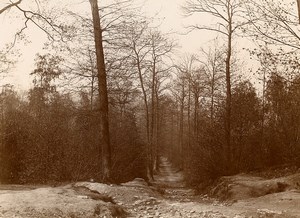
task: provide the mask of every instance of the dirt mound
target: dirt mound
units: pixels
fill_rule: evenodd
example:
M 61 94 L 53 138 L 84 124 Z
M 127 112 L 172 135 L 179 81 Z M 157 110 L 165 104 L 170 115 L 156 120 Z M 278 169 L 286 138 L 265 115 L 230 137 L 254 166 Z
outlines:
M 300 173 L 289 176 L 272 179 L 265 179 L 261 177 L 256 177 L 244 174 L 233 176 L 224 177 L 220 178 L 211 190 L 211 195 L 218 198 L 222 200 L 239 200 L 252 198 L 264 196 L 269 194 L 282 192 L 295 189 L 300 189 Z
M 129 205 L 133 203 L 139 198 L 143 198 L 154 197 L 158 196 L 158 195 L 152 187 L 148 186 L 146 182 L 142 179 L 137 178 L 139 179 L 133 179 L 135 180 L 119 185 L 110 185 L 98 183 L 82 182 L 81 182 L 74 184 L 74 186 L 79 187 L 84 187 L 88 189 L 93 192 L 95 192 L 104 196 L 111 197 L 113 201 L 117 203 L 126 201 Z
M 108 218 L 117 217 L 127 217 L 129 213 L 136 214 L 133 209 L 139 206 L 145 208 L 158 204 L 160 201 L 155 197 L 159 195 L 142 179 L 137 179 L 121 185 L 110 185 L 98 183 L 86 182 L 80 182 L 59 187 L 38 187 L 16 186 L 13 185 L 0 187 L 0 217 L 9 218 L 13 217 L 44 218 L 53 217 L 70 218 L 74 217 L 79 218 L 89 218 L 104 217 Z M 146 214 L 150 213 L 149 209 Z
M 73 217 L 80 218 L 91 217 L 89 218 L 104 217 L 121 217 L 120 214 L 123 214 L 123 209 L 113 203 L 103 201 L 103 195 L 87 191 L 89 190 L 80 189 L 74 190 L 72 185 L 61 187 L 45 187 L 32 190 L 25 187 L 23 191 L 20 185 L 16 191 L 13 185 L 10 190 L 7 187 L 6 190 L 0 190 L 0 217 L 6 218 L 16 217 L 41 218 L 56 217 L 67 218 Z

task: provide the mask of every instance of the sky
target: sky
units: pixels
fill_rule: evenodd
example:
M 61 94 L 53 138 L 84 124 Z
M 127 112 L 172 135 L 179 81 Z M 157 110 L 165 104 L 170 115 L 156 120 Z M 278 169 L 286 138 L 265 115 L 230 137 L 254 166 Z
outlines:
M 163 21 L 160 28 L 163 32 L 174 32 L 173 37 L 177 40 L 180 47 L 178 50 L 183 53 L 196 53 L 201 47 L 205 47 L 215 36 L 213 33 L 205 31 L 195 31 L 188 34 L 183 34 L 187 32 L 186 26 L 191 23 L 210 22 L 207 17 L 197 18 L 185 18 L 181 7 L 185 2 L 185 0 L 136 0 L 139 4 L 143 6 L 141 10 L 150 17 L 156 17 Z M 16 89 L 27 89 L 31 84 L 32 78 L 28 75 L 34 70 L 34 61 L 36 54 L 43 51 L 43 45 L 46 40 L 46 34 L 30 23 L 25 32 L 26 36 L 26 40 L 19 41 L 15 47 L 19 49 L 20 57 L 18 57 L 17 62 L 14 67 L 5 79 L 0 82 L 0 85 L 7 82 L 14 84 Z M 17 29 L 19 29 L 23 23 L 19 21 L 22 19 L 16 15 L 16 10 L 12 10 L 4 15 L 0 15 L 0 49 L 6 43 L 12 42 Z M 64 1 L 61 1 L 68 5 L 65 7 L 75 7 L 74 9 L 86 10 L 88 12 L 91 10 L 87 0 L 73 0 L 72 3 Z M 7 0 L 0 0 L 0 9 L 3 5 L 3 1 L 9 1 Z M 61 0 L 52 0 L 48 2 L 57 2 Z M 23 2 L 30 2 L 35 0 L 27 0 Z

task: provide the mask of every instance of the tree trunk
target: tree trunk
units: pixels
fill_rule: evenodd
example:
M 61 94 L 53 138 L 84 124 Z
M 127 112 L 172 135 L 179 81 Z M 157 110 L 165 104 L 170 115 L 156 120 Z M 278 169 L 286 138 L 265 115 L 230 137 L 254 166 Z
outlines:
M 149 108 L 146 90 L 145 90 L 142 72 L 141 65 L 139 57 L 139 55 L 134 47 L 134 50 L 136 57 L 138 72 L 138 74 L 140 82 L 143 95 L 143 99 L 145 108 L 146 116 L 146 128 L 147 146 L 147 152 L 146 156 L 147 174 L 148 179 L 154 179 L 153 172 L 153 170 L 151 162 L 151 155 L 150 157 L 151 152 L 150 133 L 150 123 L 149 112 Z
M 108 108 L 108 96 L 107 89 L 106 72 L 104 54 L 103 48 L 102 31 L 100 22 L 99 9 L 97 0 L 89 0 L 91 6 L 93 22 L 94 34 L 95 45 L 96 51 L 97 67 L 98 73 L 97 72 L 98 81 L 99 97 L 100 105 L 99 109 L 100 115 L 100 145 L 102 149 L 102 159 L 103 181 L 108 182 L 112 179 L 110 178 L 111 170 L 111 152 L 109 132 Z
M 91 52 L 89 49 L 89 57 L 91 65 L 91 89 L 90 104 L 90 110 L 93 111 L 94 99 L 94 93 L 95 87 L 94 89 L 95 83 L 95 78 L 94 65 Z
M 226 173 L 230 173 L 231 169 L 231 158 L 232 154 L 231 141 L 231 66 L 230 68 L 231 63 L 232 45 L 232 30 L 231 21 L 229 21 L 228 43 L 226 62 L 226 107 L 225 124 L 225 128 L 226 148 L 227 162 L 228 172 Z
M 180 113 L 179 136 L 179 146 L 180 152 L 180 168 L 183 169 L 184 167 L 183 149 L 183 140 L 184 122 L 184 103 L 185 95 L 184 82 L 183 80 L 182 89 L 182 95 L 180 101 Z
M 155 140 L 154 141 L 155 135 L 154 133 L 155 129 L 155 95 L 156 71 L 156 62 L 154 57 L 152 72 L 152 76 L 151 95 L 151 116 L 150 135 L 150 161 L 151 169 L 152 173 L 155 167 L 155 155 L 156 157 L 154 146 L 157 146 L 154 144 Z
M 298 16 L 299 23 L 300 25 L 300 0 L 297 0 Z
M 188 128 L 188 132 L 187 134 L 188 140 L 187 147 L 185 153 L 185 160 L 188 165 L 185 166 L 185 168 L 190 168 L 190 159 L 191 143 L 191 88 L 190 79 L 188 79 L 188 94 L 187 111 Z
M 160 136 L 160 120 L 159 103 L 158 88 L 156 88 L 156 93 L 155 91 L 156 99 L 156 105 L 155 114 L 156 120 L 156 131 L 155 129 L 156 135 L 156 145 L 155 150 L 156 154 L 155 159 L 155 170 L 158 171 L 159 169 L 159 152 Z
M 211 92 L 211 102 L 210 113 L 211 127 L 213 126 L 214 118 L 214 99 L 215 83 L 215 67 L 213 67 L 212 77 Z
M 263 67 L 263 85 L 262 102 L 262 112 L 261 129 L 261 146 L 260 160 L 262 165 L 264 165 L 265 161 L 266 148 L 265 143 L 265 118 L 266 108 L 265 104 L 266 84 L 266 69 L 267 68 Z
M 198 120 L 199 113 L 198 115 L 199 111 L 199 95 L 198 90 L 195 90 L 194 95 L 194 137 L 197 143 L 198 141 L 198 132 L 199 134 L 198 127 L 198 122 L 199 118 Z

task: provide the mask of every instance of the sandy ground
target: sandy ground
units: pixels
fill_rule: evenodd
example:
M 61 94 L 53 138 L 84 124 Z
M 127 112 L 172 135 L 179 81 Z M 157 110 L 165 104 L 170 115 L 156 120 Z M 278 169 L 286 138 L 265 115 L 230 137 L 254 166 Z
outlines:
M 204 195 L 196 196 L 194 190 L 185 187 L 183 175 L 177 169 L 173 168 L 166 158 L 162 158 L 160 173 L 155 176 L 155 183 L 150 186 L 142 179 L 136 179 L 130 182 L 119 185 L 109 185 L 97 183 L 85 182 L 81 182 L 59 187 L 13 186 L 0 185 L 0 217 L 32 217 L 36 218 L 53 217 L 76 218 L 91 217 L 146 217 L 150 218 L 167 217 L 196 217 L 212 217 L 255 218 L 300 217 L 300 192 L 298 188 L 300 181 L 300 175 L 294 175 L 280 178 L 268 179 L 246 175 L 239 175 L 232 177 L 223 177 L 212 191 L 214 195 L 226 201 L 222 201 Z

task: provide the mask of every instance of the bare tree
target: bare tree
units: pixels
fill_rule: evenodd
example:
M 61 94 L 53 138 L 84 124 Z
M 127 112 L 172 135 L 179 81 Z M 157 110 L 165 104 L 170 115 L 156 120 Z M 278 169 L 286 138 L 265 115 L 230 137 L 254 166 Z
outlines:
M 83 15 L 71 12 L 66 13 L 70 18 L 70 23 L 69 34 L 71 40 L 66 43 L 62 43 L 54 44 L 54 48 L 59 49 L 63 52 L 67 60 L 66 87 L 73 89 L 74 87 L 80 91 L 87 90 L 90 96 L 90 105 L 92 110 L 93 108 L 95 95 L 94 91 L 98 90 L 99 103 L 101 120 L 100 125 L 100 146 L 102 146 L 102 161 L 104 181 L 110 181 L 110 177 L 112 150 L 109 137 L 108 110 L 109 98 L 108 94 L 115 96 L 115 100 L 120 104 L 122 112 L 132 90 L 128 90 L 122 89 L 127 93 L 120 93 L 120 87 L 121 83 L 120 78 L 124 79 L 127 74 L 127 79 L 130 77 L 128 69 L 126 69 L 127 64 L 126 59 L 126 54 L 118 52 L 121 46 L 118 41 L 123 32 L 116 31 L 123 28 L 125 22 L 130 22 L 133 15 L 130 11 L 130 1 L 126 0 L 115 0 L 106 5 L 99 7 L 96 1 L 90 1 L 92 9 L 92 19 Z M 111 84 L 118 86 L 116 87 L 110 87 Z M 70 88 L 70 81 L 72 85 Z M 120 76 L 122 73 L 125 75 Z
M 215 110 L 215 105 L 217 98 L 218 92 L 222 91 L 220 85 L 221 87 L 221 80 L 224 79 L 224 57 L 226 53 L 224 49 L 218 45 L 218 41 L 214 40 L 212 45 L 207 49 L 201 49 L 200 52 L 199 62 L 202 64 L 205 70 L 207 87 L 208 89 L 208 95 L 210 98 L 210 115 L 211 125 L 213 125 Z
M 198 104 L 195 100 L 200 98 L 195 97 L 195 91 L 199 90 L 196 95 L 199 96 L 200 94 L 200 84 L 204 85 L 204 81 L 196 81 L 196 73 L 200 63 L 196 55 L 190 54 L 192 55 L 187 55 L 182 59 L 180 64 L 176 66 L 177 72 L 173 87 L 172 88 L 172 93 L 179 104 L 179 146 L 181 151 L 179 155 L 182 155 L 181 164 L 182 167 L 187 168 L 190 160 L 189 159 L 191 149 L 192 141 L 194 145 L 194 141 L 191 140 L 192 136 L 192 129 L 194 134 L 196 131 L 196 117 L 198 113 L 199 109 L 199 101 Z M 187 111 L 187 143 L 184 148 L 184 120 L 185 122 L 184 112 L 185 106 Z M 194 125 L 191 125 L 191 110 L 193 105 L 192 97 L 194 97 Z M 195 87 L 197 82 L 199 86 Z
M 99 9 L 97 0 L 90 0 L 91 7 L 93 20 L 94 34 L 95 45 L 96 51 L 97 67 L 98 75 L 97 73 L 98 80 L 99 100 L 100 107 L 99 105 L 100 117 L 100 131 L 99 129 L 100 137 L 100 144 L 102 148 L 102 153 L 103 181 L 107 182 L 110 181 L 111 167 L 111 152 L 109 132 L 108 109 L 108 101 L 106 73 L 104 54 L 103 45 L 102 33 L 102 29 L 100 24 L 100 20 Z
M 174 82 L 173 81 L 174 84 L 172 88 L 172 93 L 175 98 L 175 99 L 179 104 L 179 142 L 180 154 L 181 158 L 180 163 L 181 167 L 184 168 L 185 156 L 186 152 L 183 153 L 184 147 L 184 138 L 183 140 L 184 134 L 184 115 L 185 101 L 187 94 L 187 86 L 186 88 L 187 81 L 186 72 L 178 66 L 176 67 L 177 71 L 176 78 Z M 189 148 L 185 148 L 185 152 L 187 149 Z
M 152 157 L 151 152 L 152 154 L 150 131 L 150 118 L 149 99 L 146 88 L 144 75 L 146 67 L 148 63 L 147 56 L 150 51 L 149 47 L 150 45 L 150 41 L 145 35 L 148 27 L 148 23 L 143 23 L 140 28 L 136 28 L 137 32 L 131 31 L 132 36 L 130 40 L 126 46 L 128 48 L 132 51 L 132 59 L 134 63 L 135 68 L 136 68 L 142 92 L 144 104 L 146 119 L 146 130 L 147 152 L 147 174 L 149 179 L 153 179 L 152 162 L 151 163 Z M 140 25 L 140 23 L 136 23 L 136 25 Z
M 170 58 L 170 55 L 175 47 L 175 43 L 171 40 L 167 38 L 159 31 L 155 30 L 150 32 L 151 42 L 150 48 L 151 50 L 151 57 L 150 61 L 151 65 L 151 73 L 152 75 L 150 91 L 151 89 L 151 115 L 150 130 L 151 146 L 152 150 L 151 154 L 152 158 L 152 168 L 156 169 L 157 155 L 158 147 L 157 140 L 157 131 L 159 123 L 157 122 L 158 118 L 158 109 L 159 101 L 158 94 L 162 85 L 162 81 L 164 77 L 168 77 L 168 72 L 171 67 L 168 67 L 168 63 L 166 63 L 165 59 Z
M 228 172 L 230 172 L 231 155 L 232 151 L 231 140 L 231 73 L 232 75 L 231 67 L 231 63 L 232 51 L 234 35 L 238 29 L 248 22 L 243 22 L 241 14 L 242 13 L 241 2 L 237 0 L 187 0 L 185 5 L 183 8 L 187 16 L 191 16 L 195 14 L 205 14 L 216 19 L 215 24 L 209 25 L 192 25 L 190 30 L 206 30 L 215 32 L 223 36 L 226 41 L 226 57 L 225 64 L 226 86 L 226 114 L 225 118 L 226 152 L 228 163 Z

